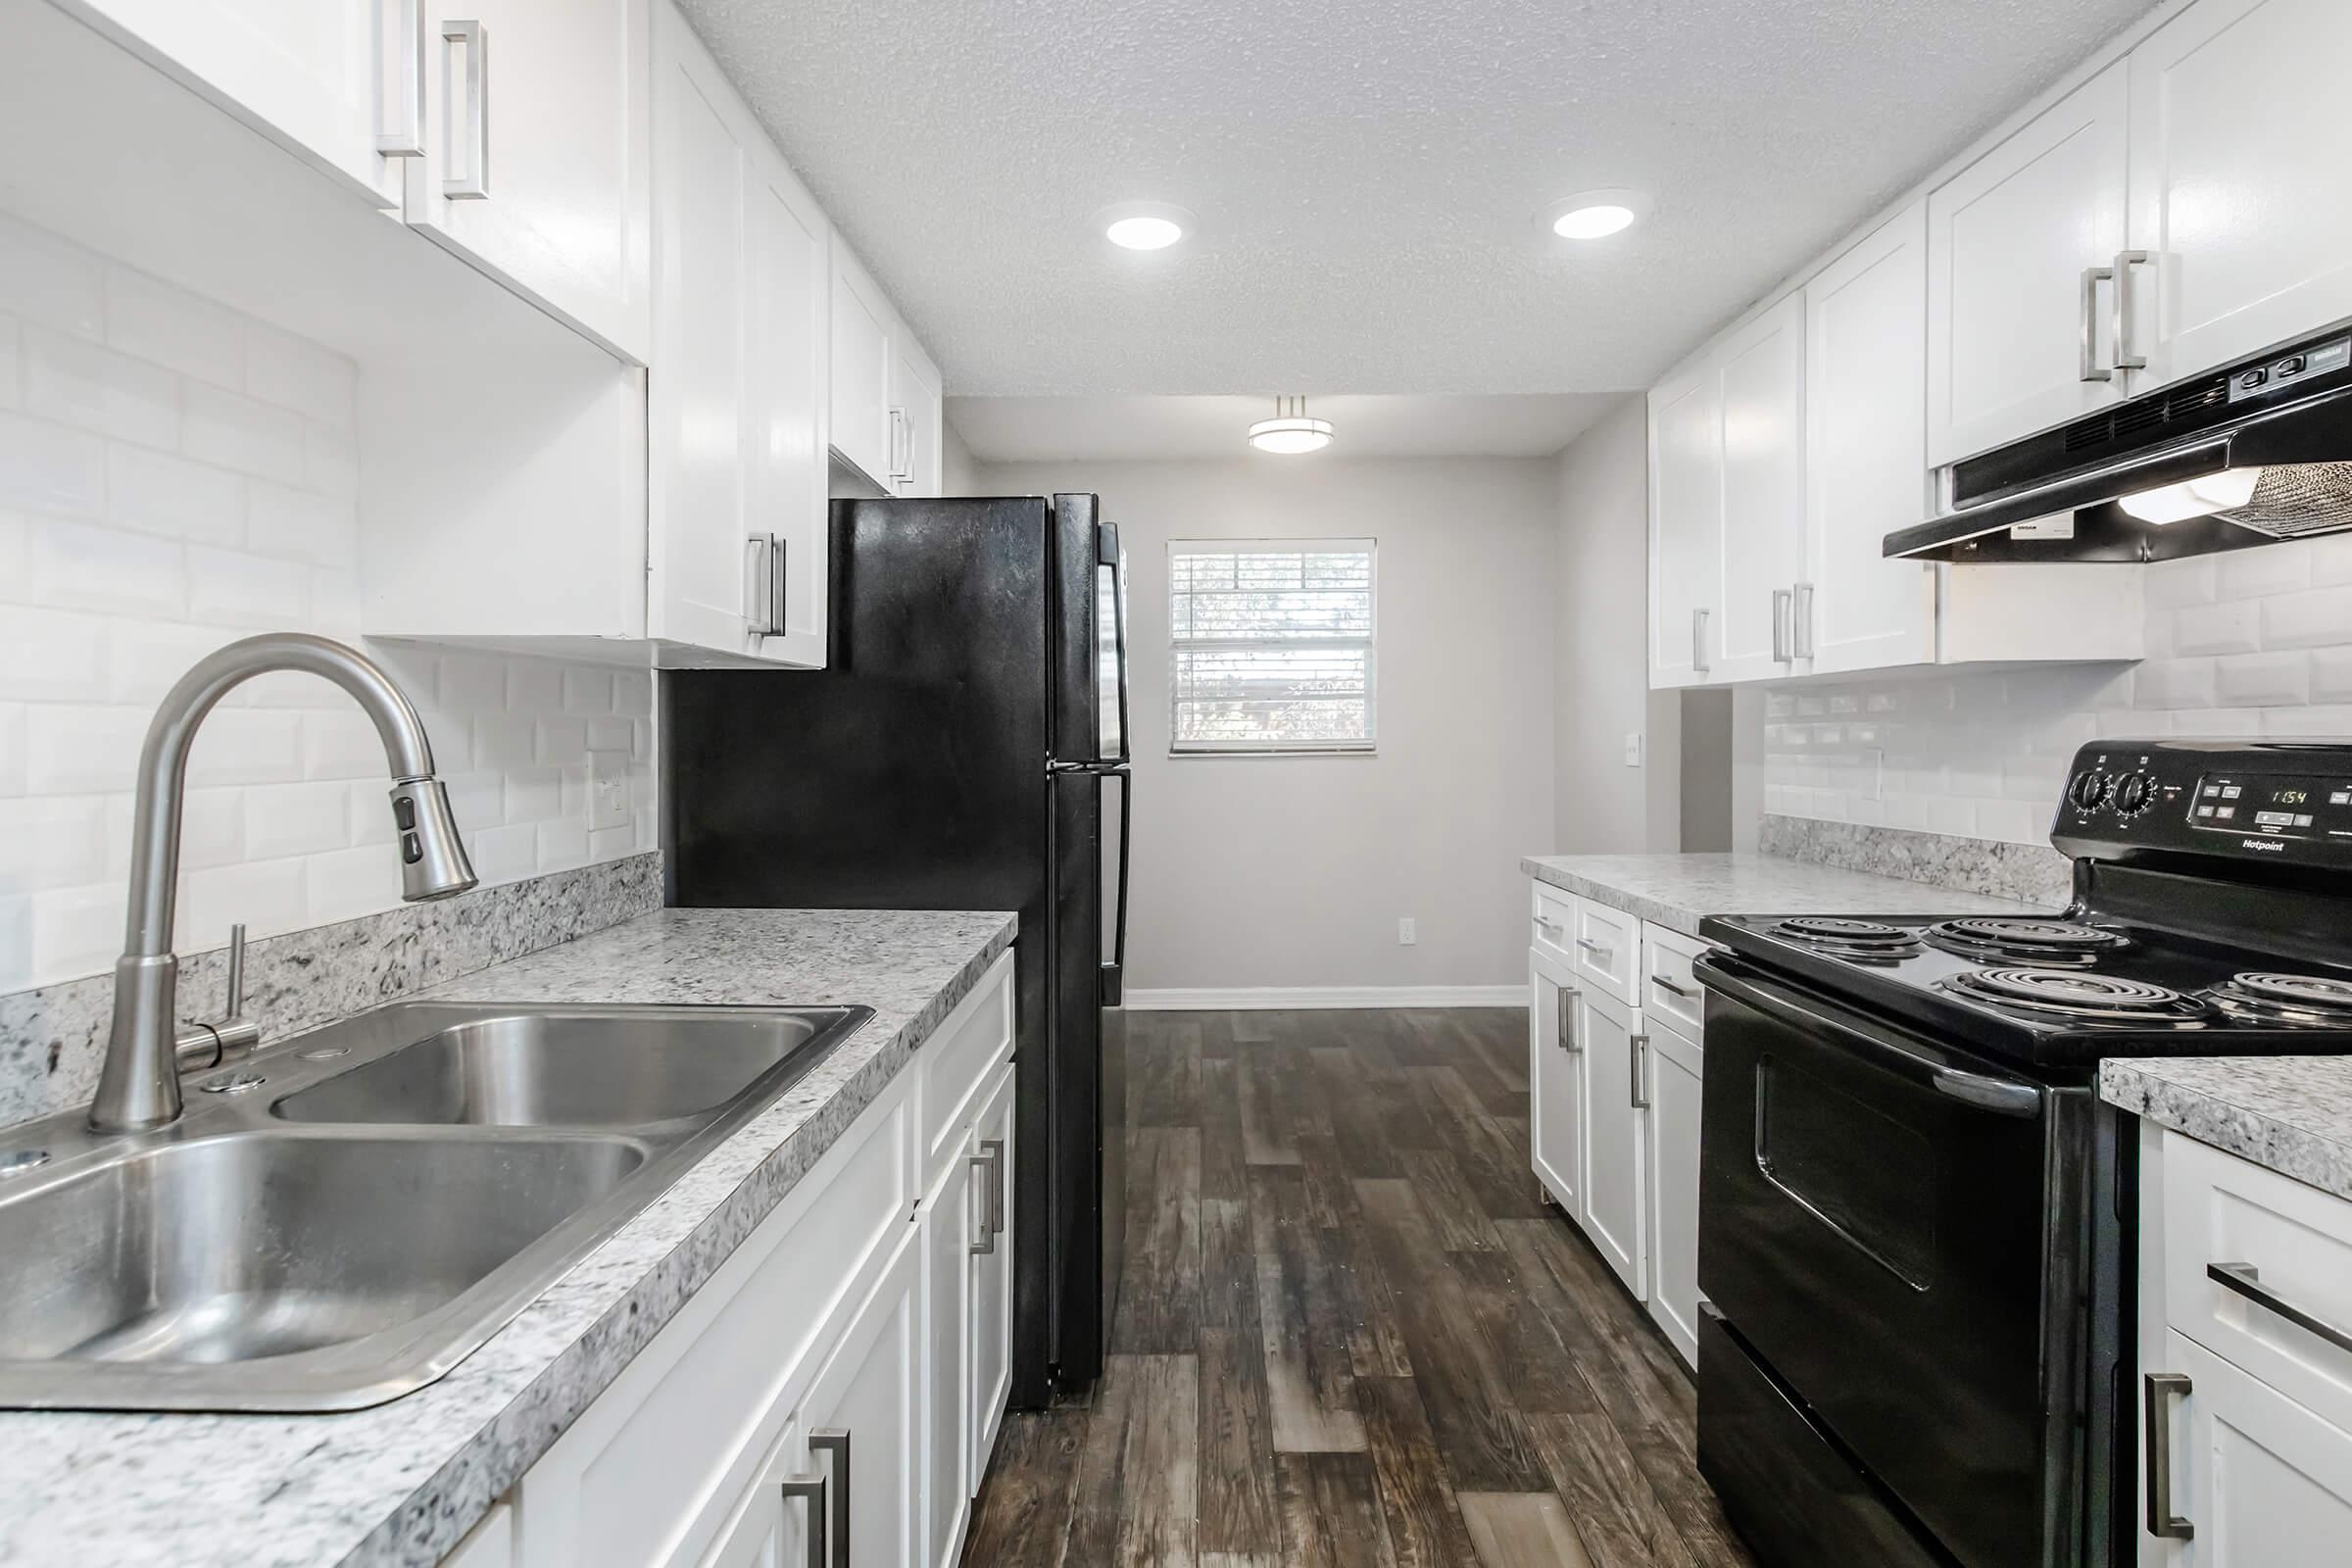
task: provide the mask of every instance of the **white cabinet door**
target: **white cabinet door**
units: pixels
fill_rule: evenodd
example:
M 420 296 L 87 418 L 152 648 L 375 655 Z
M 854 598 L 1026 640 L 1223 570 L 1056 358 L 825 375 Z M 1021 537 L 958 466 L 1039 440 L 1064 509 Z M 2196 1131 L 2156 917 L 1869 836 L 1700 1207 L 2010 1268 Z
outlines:
M 890 400 L 894 359 L 892 337 L 895 315 L 854 255 L 836 234 L 831 253 L 830 433 L 832 449 L 876 484 L 890 490 L 897 443 Z
M 651 335 L 651 0 L 426 0 L 426 155 L 408 162 L 404 208 L 409 222 L 628 363 L 648 363 Z
M 2117 395 L 2122 383 L 2113 369 L 2112 286 L 2085 272 L 2110 267 L 2126 246 L 2128 62 L 2118 62 L 2004 141 L 1929 197 L 1928 460 L 1938 466 L 2099 408 Z
M 655 335 L 660 372 L 651 377 L 648 634 L 661 642 L 746 658 L 820 666 L 824 660 L 826 470 L 822 435 L 826 316 L 826 220 L 770 146 L 752 115 L 676 11 L 664 5 L 658 20 L 654 99 L 658 181 Z
M 1804 303 L 1801 294 L 1790 296 L 1726 340 L 1720 352 L 1722 412 L 1722 546 L 1718 593 L 1721 658 L 1714 679 L 1739 682 L 1792 672 L 1792 603 L 1796 584 L 1804 574 Z
M 2341 199 L 2352 151 L 2352 122 L 2314 70 L 2352 57 L 2352 8 L 2337 0 L 2201 0 L 2139 45 L 2130 57 L 2130 246 L 2151 258 L 2136 279 L 2132 348 L 2149 361 L 2132 390 L 2154 387 L 2352 317 L 2352 205 Z
M 421 129 L 419 29 L 401 26 L 401 6 L 386 0 L 63 0 L 63 5 L 300 158 L 338 177 L 380 207 L 397 207 L 402 191 L 402 162 L 382 156 L 385 148 L 418 149 Z
M 803 1493 L 786 1494 L 787 1484 L 804 1484 L 818 1473 L 809 1469 L 804 1434 L 797 1420 L 787 1427 L 698 1568 L 805 1568 L 808 1560 L 808 1533 L 815 1525 L 808 1515 L 815 1504 Z
M 1530 950 L 1530 1012 L 1531 1153 L 1534 1172 L 1568 1216 L 1582 1225 L 1586 1210 L 1583 1163 L 1584 1110 L 1582 1044 L 1575 1033 L 1578 986 L 1564 963 L 1539 951 Z
M 1000 1068 L 997 1086 L 987 1094 L 976 1122 L 977 1180 L 986 1184 L 974 1193 L 974 1208 L 988 1217 L 995 1237 L 987 1251 L 973 1255 L 970 1330 L 971 1345 L 969 1470 L 962 1487 L 967 1495 L 977 1495 L 1002 1426 L 1009 1395 L 1011 1360 L 1012 1274 L 1016 1233 L 1012 1174 L 1015 1168 L 1014 1109 L 1016 1062 Z
M 1652 1283 L 1648 1309 L 1668 1340 L 1694 1366 L 1697 1354 L 1697 1249 L 1702 1054 L 1700 1048 L 1643 1015 L 1649 1031 L 1642 1059 L 1649 1121 L 1649 1226 Z
M 972 1421 L 974 1247 L 986 1240 L 985 1212 L 976 1211 L 971 1155 L 977 1144 L 968 1137 L 923 1200 L 921 1216 L 924 1456 L 923 1543 L 920 1559 L 934 1568 L 956 1568 L 969 1517 Z
M 1711 360 L 1660 385 L 1649 395 L 1650 542 L 1650 683 L 1653 688 L 1702 684 L 1720 672 L 1720 567 L 1723 550 L 1723 460 L 1720 375 Z
M 1804 288 L 1807 566 L 1793 606 L 1796 662 L 1805 673 L 1841 672 L 1933 662 L 1936 651 L 1935 575 L 1930 564 L 1884 559 L 1884 535 L 1925 519 L 1932 489 L 1926 451 L 1927 219 L 1925 202 L 1915 204 L 1831 264 Z
M 1575 1028 L 1581 1052 L 1585 1092 L 1585 1231 L 1637 1299 L 1648 1299 L 1647 1113 L 1637 1105 L 1638 1014 L 1614 999 L 1587 987 L 1574 1000 Z
M 2283 1568 L 2340 1561 L 2345 1542 L 2352 1541 L 2352 1435 L 2315 1415 L 2281 1393 L 2175 1331 L 2166 1334 L 2167 1368 L 2188 1375 L 2192 1392 L 2166 1399 L 2161 1413 L 2173 1435 L 2172 1512 L 2186 1519 L 2194 1534 L 2160 1560 L 2202 1568 Z
M 894 333 L 889 397 L 894 442 L 891 481 L 898 494 L 916 496 L 938 496 L 941 488 L 943 402 L 939 375 L 920 347 L 901 323 Z
M 920 1499 L 923 1475 L 919 1226 L 906 1225 L 896 1253 L 821 1365 L 801 1407 L 801 1423 L 808 1443 L 806 1470 L 831 1478 L 834 1561 L 859 1568 L 921 1568 Z M 831 1433 L 847 1434 L 845 1448 L 826 1447 Z M 840 1531 L 847 1526 L 850 1549 L 841 1550 Z

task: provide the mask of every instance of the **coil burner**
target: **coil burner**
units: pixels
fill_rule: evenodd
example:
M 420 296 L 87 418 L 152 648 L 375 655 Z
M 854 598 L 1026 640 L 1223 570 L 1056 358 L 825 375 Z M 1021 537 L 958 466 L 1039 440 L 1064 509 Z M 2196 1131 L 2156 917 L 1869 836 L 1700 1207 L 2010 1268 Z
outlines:
M 2101 955 L 2127 946 L 2130 940 L 2117 931 L 2073 921 L 1993 916 L 1947 920 L 1927 928 L 1926 940 L 1946 951 L 1974 958 L 2087 966 Z
M 1991 968 L 1953 975 L 1939 982 L 1944 989 L 1971 1000 L 2041 1015 L 2088 1022 L 2147 1025 L 2193 1026 L 2203 1021 L 2209 1006 L 2204 1000 L 2147 982 L 2070 970 L 2038 968 Z
M 1918 956 L 1922 950 L 1916 931 L 1883 923 L 1843 917 L 1806 916 L 1782 920 L 1768 929 L 1770 934 L 1815 952 L 1863 963 L 1890 963 Z
M 2352 1028 L 2352 981 L 2328 977 L 2258 971 L 2241 973 L 2204 993 L 2224 1013 L 2244 1022 L 2280 1027 Z

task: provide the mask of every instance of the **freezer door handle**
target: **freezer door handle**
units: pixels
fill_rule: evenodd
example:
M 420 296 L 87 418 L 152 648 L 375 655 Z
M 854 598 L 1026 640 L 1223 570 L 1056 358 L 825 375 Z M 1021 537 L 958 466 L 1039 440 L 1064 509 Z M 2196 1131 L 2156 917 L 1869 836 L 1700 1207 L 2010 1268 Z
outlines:
M 1123 974 L 1126 962 L 1131 847 L 1131 826 L 1132 771 L 1126 768 L 1104 769 L 1103 778 L 1116 780 L 1120 788 L 1119 840 L 1112 960 L 1102 966 L 1102 1005 L 1108 1007 L 1123 1006 Z
M 1111 760 L 1124 764 L 1131 760 L 1127 630 L 1124 613 L 1126 605 L 1125 558 L 1120 546 L 1117 524 L 1105 521 L 1098 524 L 1098 564 L 1110 572 L 1118 731 L 1117 756 Z

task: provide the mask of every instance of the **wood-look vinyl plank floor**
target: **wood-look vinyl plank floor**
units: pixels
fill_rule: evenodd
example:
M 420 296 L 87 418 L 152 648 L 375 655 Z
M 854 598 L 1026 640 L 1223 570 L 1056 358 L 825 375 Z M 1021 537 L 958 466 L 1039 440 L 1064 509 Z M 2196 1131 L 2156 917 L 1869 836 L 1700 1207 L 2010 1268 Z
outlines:
M 1540 1204 L 1527 1152 L 1527 1020 L 1523 1010 L 1408 1010 L 1358 1012 L 1131 1013 L 1128 1260 L 1105 1378 L 1046 1411 L 1010 1413 L 976 1503 L 962 1561 L 975 1568 L 1754 1568 L 1694 1464 L 1695 1394 L 1684 1366 L 1572 1225 Z

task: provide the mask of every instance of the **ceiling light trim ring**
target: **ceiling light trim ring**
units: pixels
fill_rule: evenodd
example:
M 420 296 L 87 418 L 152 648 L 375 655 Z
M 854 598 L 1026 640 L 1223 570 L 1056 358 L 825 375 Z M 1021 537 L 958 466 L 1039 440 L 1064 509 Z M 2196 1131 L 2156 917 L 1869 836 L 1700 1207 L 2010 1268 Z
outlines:
M 1631 187 L 1600 187 L 1580 192 L 1548 205 L 1536 218 L 1541 228 L 1560 238 L 1588 241 L 1614 236 L 1636 226 L 1654 212 L 1654 200 L 1644 192 Z M 1564 226 L 1579 214 L 1595 213 L 1605 208 L 1624 212 L 1624 220 L 1608 227 L 1581 230 Z

